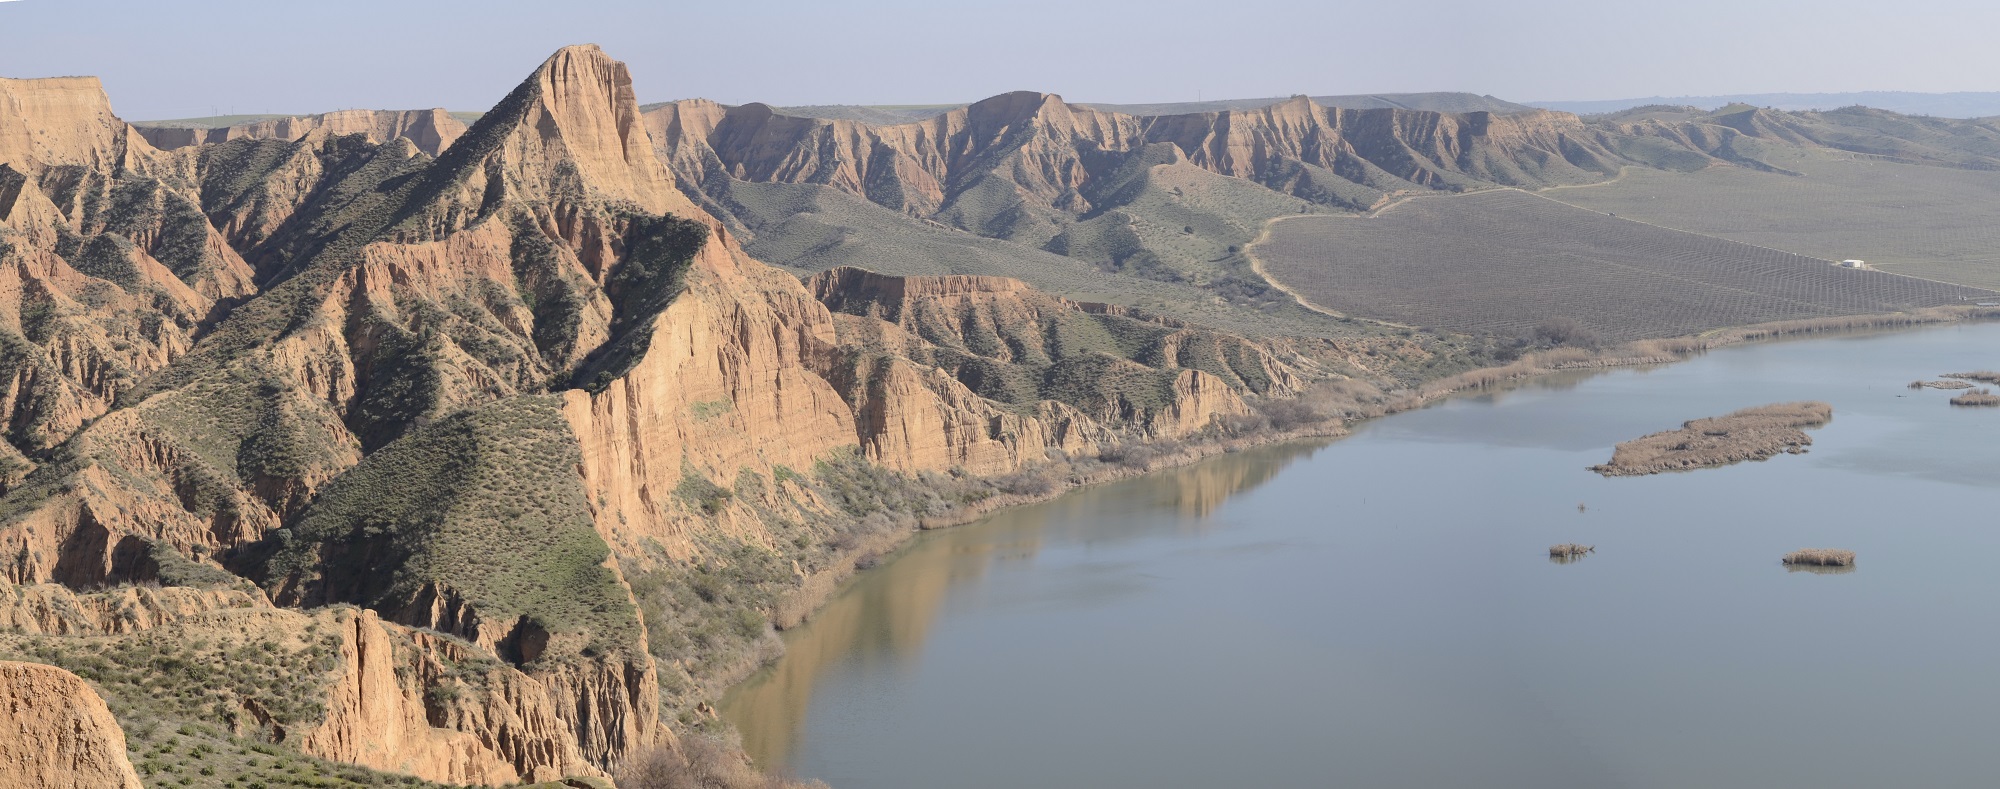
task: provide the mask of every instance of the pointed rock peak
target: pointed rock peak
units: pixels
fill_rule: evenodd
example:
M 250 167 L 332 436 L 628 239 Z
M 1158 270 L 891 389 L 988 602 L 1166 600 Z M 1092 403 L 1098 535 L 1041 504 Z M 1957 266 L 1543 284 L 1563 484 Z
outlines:
M 597 143 L 625 143 L 624 134 L 638 128 L 638 108 L 629 71 L 625 64 L 606 55 L 596 44 L 565 47 L 550 57 L 536 73 L 543 105 L 553 117 L 559 131 L 583 136 L 608 134 L 613 136 L 587 141 Z
M 45 167 L 65 165 L 116 166 L 122 162 L 127 142 L 126 124 L 114 114 L 100 81 L 95 77 L 66 77 L 39 79 L 0 79 L 0 144 L 0 161 L 34 173 Z
M 0 164 L 0 230 L 24 234 L 30 246 L 45 249 L 53 249 L 58 239 L 58 228 L 69 225 L 59 208 L 40 191 L 34 179 L 9 165 Z
M 512 136 L 520 143 L 539 149 L 541 162 L 548 164 L 567 159 L 587 185 L 611 198 L 631 201 L 654 213 L 686 210 L 686 201 L 678 196 L 670 175 L 652 152 L 650 138 L 645 130 L 627 66 L 593 44 L 565 47 L 554 54 L 473 131 L 486 141 L 498 141 L 495 131 Z

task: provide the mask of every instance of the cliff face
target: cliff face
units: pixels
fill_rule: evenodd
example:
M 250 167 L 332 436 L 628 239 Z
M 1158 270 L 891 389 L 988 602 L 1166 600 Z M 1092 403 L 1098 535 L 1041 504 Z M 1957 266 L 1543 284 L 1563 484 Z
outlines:
M 447 781 L 494 783 L 600 773 L 663 741 L 661 661 L 691 637 L 648 630 L 707 605 L 749 641 L 808 580 L 840 577 L 862 545 L 892 544 L 881 502 L 855 501 L 848 483 L 926 493 L 912 475 L 1000 475 L 1134 441 L 1186 438 L 1250 413 L 1256 398 L 1289 396 L 1329 370 L 1293 348 L 1107 305 L 1068 301 L 1001 277 L 896 278 L 846 268 L 805 281 L 755 260 L 684 191 L 646 128 L 778 151 L 811 139 L 824 156 L 769 161 L 771 178 L 829 178 L 967 218 L 1041 204 L 1078 212 L 1104 158 L 1146 143 L 1135 119 L 1068 106 L 1045 94 L 1010 94 L 892 132 L 732 117 L 711 107 L 641 118 L 625 65 L 588 46 L 561 49 L 475 125 L 432 149 L 410 131 L 438 119 L 325 116 L 160 152 L 115 119 L 93 82 L 5 83 L 27 129 L 0 142 L 0 408 L 8 438 L 0 460 L 0 580 L 13 585 L 0 621 L 46 646 L 101 639 L 158 649 L 250 632 L 312 667 L 284 699 L 247 686 L 229 700 L 173 713 L 322 757 Z M 773 591 L 661 603 L 660 584 L 730 568 Z M 674 700 L 736 669 L 673 660 Z M 249 577 L 286 610 L 237 585 L 184 588 L 185 566 Z M 675 166 L 715 166 L 714 150 L 684 149 Z M 114 692 L 114 707 L 151 701 Z
M 126 165 L 129 156 L 142 156 L 151 148 L 114 115 L 99 80 L 93 76 L 40 79 L 0 79 L 0 106 L 7 110 L 0 114 L 0 163 L 17 165 L 30 164 L 42 167 L 73 166 L 102 171 L 114 170 Z
M 12 640 L 0 639 L 0 654 L 38 653 L 83 658 L 95 650 L 139 648 L 167 637 L 177 644 L 273 643 L 289 682 L 305 695 L 300 715 L 289 713 L 267 695 L 225 691 L 225 706 L 238 709 L 218 722 L 207 708 L 172 705 L 152 711 L 170 721 L 216 726 L 242 734 L 255 732 L 312 756 L 449 783 L 495 785 L 603 774 L 585 754 L 613 740 L 602 730 L 630 719 L 630 701 L 647 689 L 629 685 L 629 677 L 584 672 L 537 678 L 494 660 L 477 647 L 439 634 L 392 624 L 365 610 L 323 610 L 307 613 L 275 609 L 260 596 L 239 589 L 129 588 L 81 594 L 57 585 L 0 586 L 0 620 L 19 628 Z M 120 693 L 150 693 L 147 687 L 184 680 L 153 666 L 134 666 L 125 673 L 94 673 L 121 706 L 141 703 Z M 196 648 L 176 654 L 176 659 L 208 673 L 227 671 L 228 653 Z M 102 717 L 118 745 L 97 763 L 107 769 L 124 761 L 124 736 L 107 711 Z M 65 674 L 52 666 L 0 663 Z M 31 707 L 54 703 L 52 698 L 37 698 Z M 295 654 L 289 644 L 313 647 Z M 35 764 L 9 759 L 3 765 Z M 87 713 L 89 701 L 74 705 Z
M 601 753 L 603 742 L 575 729 L 576 715 L 563 715 L 575 695 L 591 700 L 606 689 L 599 683 L 582 686 L 546 682 L 494 665 L 468 676 L 458 666 L 480 662 L 479 650 L 427 633 L 396 628 L 367 611 L 341 615 L 334 624 L 342 634 L 333 682 L 328 687 L 325 721 L 297 735 L 297 746 L 307 754 L 447 783 L 485 785 L 554 780 L 573 775 L 601 775 L 579 746 L 587 742 Z M 618 698 L 635 689 L 616 687 L 607 690 Z
M 5 710 L 10 724 L 0 734 L 0 786 L 57 789 L 138 789 L 141 785 L 125 751 L 125 737 L 101 698 L 75 675 L 61 669 L 43 665 L 0 661 L 0 710 Z
M 995 237 L 1044 240 L 1056 234 L 1049 228 L 1125 204 L 1131 197 L 1119 191 L 1130 169 L 1183 160 L 1217 174 L 1250 180 L 1287 194 L 1338 205 L 1353 200 L 1356 186 L 1376 192 L 1407 188 L 1457 189 L 1489 184 L 1533 186 L 1603 180 L 1622 162 L 1575 116 L 1544 111 L 1507 114 L 1328 108 L 1301 97 L 1260 109 L 1141 117 L 1067 104 L 1055 95 L 1008 93 L 919 122 L 887 126 L 780 115 L 762 104 L 728 108 L 701 99 L 678 102 L 651 110 L 647 123 L 663 156 L 694 185 L 719 177 L 756 182 L 821 184 L 859 195 L 890 208 Z
M 134 130 L 155 148 L 165 151 L 192 146 L 216 144 L 238 139 L 295 141 L 317 131 L 330 136 L 362 134 L 371 142 L 380 143 L 399 138 L 407 139 L 420 150 L 435 157 L 466 131 L 466 125 L 442 109 L 396 111 L 382 110 L 346 110 L 309 116 L 274 119 L 214 128 L 194 128 L 163 126 L 136 126 Z

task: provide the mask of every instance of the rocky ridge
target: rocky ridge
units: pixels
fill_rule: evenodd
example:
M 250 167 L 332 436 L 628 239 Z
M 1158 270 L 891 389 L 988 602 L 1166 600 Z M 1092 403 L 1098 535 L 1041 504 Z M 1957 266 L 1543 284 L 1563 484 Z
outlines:
M 902 278 L 841 271 L 807 283 L 746 256 L 729 225 L 696 207 L 652 142 L 624 65 L 588 45 L 558 51 L 494 109 L 435 155 L 410 137 L 324 125 L 160 150 L 114 116 L 94 80 L 7 81 L 0 86 L 22 111 L 0 135 L 0 358 L 11 366 L 0 531 L 11 655 L 96 669 L 99 659 L 254 633 L 309 666 L 281 697 L 231 696 L 208 706 L 157 706 L 142 694 L 113 692 L 113 710 L 260 738 L 314 757 L 449 782 L 500 782 L 605 774 L 636 753 L 675 741 L 665 722 L 736 671 L 729 649 L 690 642 L 687 632 L 726 620 L 746 645 L 766 636 L 784 600 L 811 600 L 811 579 L 838 578 L 872 545 L 893 544 L 910 508 L 957 507 L 914 480 L 936 478 L 990 496 L 979 477 L 1025 471 L 1132 443 L 1204 436 L 1320 379 L 1362 374 L 1346 348 L 1245 338 L 1123 308 L 1058 299 L 1017 281 L 966 277 Z M 967 114 L 934 125 L 936 135 L 989 143 L 1014 131 Z M 1074 134 L 1107 135 L 1124 120 L 1021 98 L 1062 114 Z M 1081 160 L 1038 181 L 1051 194 L 1076 188 Z M 744 579 L 718 596 L 685 597 L 715 573 Z M 854 497 L 855 491 L 925 491 L 904 503 Z M 85 678 L 113 690 L 144 679 L 100 672 Z M 927 166 L 985 154 L 941 146 Z
M 433 156 L 439 154 L 467 130 L 467 125 L 442 109 L 396 111 L 376 110 L 345 110 L 314 115 L 263 120 L 248 123 L 208 128 L 172 125 L 138 124 L 133 128 L 154 147 L 164 151 L 193 146 L 216 144 L 238 139 L 294 141 L 316 132 L 323 132 L 330 136 L 361 134 L 370 142 L 379 143 L 399 138 L 407 139 L 419 149 Z

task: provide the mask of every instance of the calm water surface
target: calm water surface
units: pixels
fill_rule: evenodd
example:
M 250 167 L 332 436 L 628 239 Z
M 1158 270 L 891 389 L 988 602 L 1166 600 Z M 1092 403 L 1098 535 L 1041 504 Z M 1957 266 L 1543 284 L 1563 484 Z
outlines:
M 1272 446 L 1003 513 L 980 524 L 924 535 L 894 560 L 862 576 L 809 625 L 787 634 L 788 657 L 731 693 L 722 709 L 757 760 L 846 789 L 961 787 L 1850 787 L 1991 785 L 2000 769 L 2000 627 L 2000 409 L 1950 408 L 1947 392 L 1906 390 L 1908 380 L 1961 370 L 2000 368 L 2000 324 L 1748 346 L 1665 367 L 1548 381 L 1379 420 L 1332 444 Z M 1739 408 L 1800 398 L 1830 401 L 1837 414 L 1808 454 L 1691 473 L 1609 480 L 1586 471 L 1620 441 Z M 1788 573 L 1777 557 L 1805 546 L 1856 549 L 1860 566 L 1847 574 Z M 1545 547 L 1567 541 L 1596 544 L 1598 553 L 1568 565 L 1550 563 Z

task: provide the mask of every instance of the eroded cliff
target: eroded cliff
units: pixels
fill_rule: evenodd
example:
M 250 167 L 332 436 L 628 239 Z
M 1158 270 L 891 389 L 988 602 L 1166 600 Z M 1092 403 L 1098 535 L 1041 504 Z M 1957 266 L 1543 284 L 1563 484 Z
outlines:
M 124 717 L 177 719 L 314 757 L 459 784 L 600 775 L 674 738 L 668 725 L 702 726 L 701 703 L 746 670 L 839 579 L 920 527 L 1105 475 L 1100 454 L 1156 442 L 1240 435 L 1272 403 L 1358 369 L 1338 346 L 1252 339 L 1123 307 L 1070 301 L 1002 277 L 888 277 L 845 268 L 806 281 L 747 256 L 728 225 L 696 206 L 650 136 L 625 66 L 589 45 L 560 50 L 458 138 L 430 148 L 401 130 L 332 122 L 236 134 L 160 152 L 114 118 L 94 82 L 8 83 L 32 132 L 0 138 L 0 371 L 8 375 L 0 551 L 9 654 L 79 668 Z M 1138 123 L 1036 94 L 1012 94 L 896 132 L 894 157 L 829 178 L 908 185 L 911 203 L 979 213 L 961 189 L 1024 189 L 1033 203 L 1080 211 L 1104 139 L 1145 145 Z M 184 665 L 248 667 L 173 699 L 146 696 L 158 652 Z M 710 129 L 727 118 L 690 111 L 673 123 Z M 773 166 L 799 173 L 832 165 L 801 160 Z

